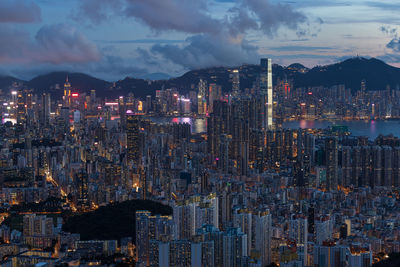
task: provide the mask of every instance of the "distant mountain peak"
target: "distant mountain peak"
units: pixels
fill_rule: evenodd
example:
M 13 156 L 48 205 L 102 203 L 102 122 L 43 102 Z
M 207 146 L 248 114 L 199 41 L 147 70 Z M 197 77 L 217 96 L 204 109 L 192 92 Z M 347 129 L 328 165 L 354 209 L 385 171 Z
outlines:
M 300 63 L 294 63 L 290 65 L 286 68 L 291 69 L 309 69 Z

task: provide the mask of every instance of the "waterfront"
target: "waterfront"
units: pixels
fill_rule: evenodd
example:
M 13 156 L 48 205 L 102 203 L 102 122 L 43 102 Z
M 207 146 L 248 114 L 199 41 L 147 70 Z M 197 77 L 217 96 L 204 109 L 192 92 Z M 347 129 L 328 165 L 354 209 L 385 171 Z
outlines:
M 392 134 L 396 136 L 400 137 L 400 120 L 379 120 L 365 121 L 361 120 L 355 121 L 339 121 L 317 120 L 300 120 L 298 121 L 292 121 L 284 122 L 283 128 L 294 129 L 319 128 L 324 129 L 333 126 L 347 126 L 352 135 L 357 136 L 368 136 L 372 141 L 381 134 L 386 135 Z M 167 122 L 180 123 L 189 123 L 192 127 L 192 133 L 205 133 L 207 130 L 207 123 L 206 119 L 202 118 L 193 119 L 189 117 L 179 117 L 169 118 L 151 117 L 152 120 L 159 123 L 162 122 L 169 123 Z
M 296 129 L 303 128 L 301 129 L 312 128 L 319 128 L 323 129 L 327 128 L 331 126 L 347 126 L 349 130 L 353 136 L 368 136 L 370 140 L 374 140 L 379 134 L 386 135 L 392 134 L 396 136 L 400 137 L 400 120 L 377 120 L 365 121 L 361 120 L 355 121 L 344 121 L 310 120 L 301 120 L 299 121 L 289 121 L 284 123 L 283 126 L 285 128 L 292 129 Z

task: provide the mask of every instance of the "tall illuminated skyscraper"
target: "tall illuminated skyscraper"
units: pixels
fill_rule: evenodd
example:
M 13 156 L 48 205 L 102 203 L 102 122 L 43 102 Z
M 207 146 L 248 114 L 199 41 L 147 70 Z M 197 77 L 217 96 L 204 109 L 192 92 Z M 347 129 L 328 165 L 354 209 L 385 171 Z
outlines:
M 66 81 L 64 85 L 64 95 L 63 97 L 64 101 L 64 105 L 66 106 L 70 106 L 71 89 L 71 84 L 70 84 L 68 76 L 66 77 Z
M 207 110 L 206 94 L 207 90 L 207 83 L 205 80 L 201 79 L 200 80 L 198 86 L 198 114 L 202 115 L 206 114 Z
M 22 90 L 19 90 L 17 96 L 17 127 L 19 132 L 22 133 L 26 123 L 26 115 L 25 100 L 24 95 Z
M 127 145 L 127 157 L 128 161 L 132 161 L 137 165 L 138 165 L 140 158 L 140 152 L 139 147 L 140 143 L 139 132 L 139 117 L 132 112 L 132 110 L 128 110 L 126 113 L 126 123 Z
M 273 96 L 272 73 L 272 60 L 264 58 L 260 61 L 261 70 L 260 79 L 260 92 L 263 100 L 265 104 L 264 112 L 263 127 L 266 129 L 273 129 Z
M 232 86 L 232 96 L 234 97 L 238 97 L 240 93 L 240 79 L 239 70 L 235 69 L 234 71 L 233 69 Z

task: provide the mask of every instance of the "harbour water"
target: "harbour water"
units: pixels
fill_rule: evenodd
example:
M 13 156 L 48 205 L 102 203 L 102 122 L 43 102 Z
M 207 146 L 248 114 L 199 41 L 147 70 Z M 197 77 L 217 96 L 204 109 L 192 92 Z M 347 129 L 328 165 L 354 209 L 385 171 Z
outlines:
M 283 128 L 294 129 L 318 128 L 323 129 L 333 126 L 347 126 L 352 135 L 357 136 L 368 136 L 372 141 L 381 134 L 386 135 L 392 134 L 396 136 L 400 137 L 400 120 L 381 120 L 361 121 L 363 120 L 355 121 L 338 121 L 316 120 L 300 120 L 298 121 L 288 121 L 283 124 Z M 195 119 L 188 117 L 180 117 L 168 118 L 152 117 L 151 119 L 156 122 L 188 123 L 192 125 L 192 133 L 203 133 L 207 131 L 207 120 L 203 118 L 199 119 Z
M 347 126 L 349 130 L 353 136 L 368 136 L 369 140 L 373 140 L 381 134 L 386 135 L 392 134 L 395 136 L 400 137 L 400 120 L 377 120 L 365 121 L 361 120 L 357 121 L 334 121 L 306 120 L 301 120 L 299 121 L 293 121 L 285 122 L 283 125 L 284 128 L 293 129 L 297 129 L 316 128 L 323 129 L 327 128 L 331 126 Z

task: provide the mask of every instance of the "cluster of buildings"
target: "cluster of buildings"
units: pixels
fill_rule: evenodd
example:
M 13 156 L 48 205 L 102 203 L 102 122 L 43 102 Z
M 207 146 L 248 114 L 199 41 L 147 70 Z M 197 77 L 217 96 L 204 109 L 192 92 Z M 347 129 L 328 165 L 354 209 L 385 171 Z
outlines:
M 252 89 L 240 87 L 240 69 L 231 70 L 232 88 L 228 92 L 219 85 L 202 79 L 186 94 L 181 95 L 178 89 L 163 89 L 143 100 L 131 94 L 111 100 L 98 98 L 94 90 L 88 94 L 75 91 L 67 79 L 60 100 L 47 93 L 40 95 L 16 85 L 0 97 L 2 121 L 0 128 L 0 203 L 4 211 L 2 220 L 11 215 L 9 206 L 43 202 L 50 198 L 61 199 L 65 212 L 89 212 L 107 204 L 135 199 L 148 199 L 172 206 L 173 216 L 162 216 L 145 210 L 135 212 L 136 236 L 120 240 L 94 241 L 79 241 L 79 235 L 61 232 L 62 220 L 32 212 L 23 215 L 23 231 L 2 227 L 3 244 L 2 256 L 9 257 L 8 264 L 41 261 L 51 266 L 61 263 L 80 264 L 85 261 L 95 265 L 96 256 L 111 256 L 118 252 L 136 262 L 137 266 L 266 266 L 274 263 L 287 267 L 324 266 L 345 266 L 368 267 L 393 252 L 400 252 L 400 211 L 398 186 L 400 182 L 400 139 L 392 136 L 370 140 L 364 137 L 353 137 L 343 128 L 291 130 L 280 127 L 281 120 L 304 116 L 330 114 L 340 106 L 358 110 L 353 101 L 367 108 L 374 99 L 374 117 L 383 115 L 380 102 L 396 104 L 399 99 L 397 91 L 371 92 L 364 89 L 354 97 L 343 85 L 326 90 L 321 88 L 295 89 L 289 81 L 282 79 L 273 88 L 271 59 L 261 59 L 259 74 Z M 196 118 L 207 125 L 203 131 L 194 131 Z M 175 122 L 175 117 L 183 114 L 188 118 Z M 350 114 L 346 110 L 342 117 L 363 116 Z M 380 99 L 377 94 L 386 95 Z

